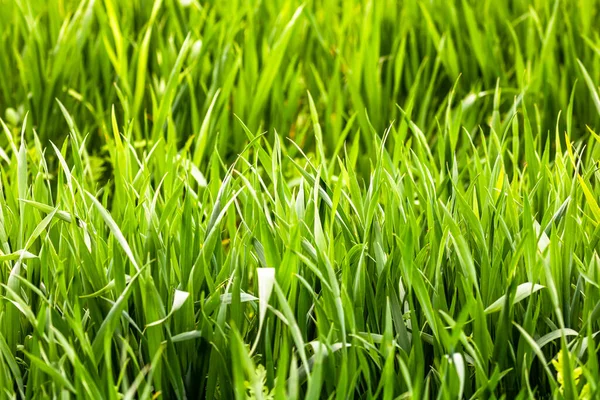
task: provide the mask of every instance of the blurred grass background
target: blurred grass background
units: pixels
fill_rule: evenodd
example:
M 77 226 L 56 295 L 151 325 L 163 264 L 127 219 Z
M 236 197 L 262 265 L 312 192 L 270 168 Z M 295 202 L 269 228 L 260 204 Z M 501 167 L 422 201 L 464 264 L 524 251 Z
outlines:
M 438 1 L 356 0 L 286 1 L 106 0 L 0 0 L 0 397 L 13 398 L 363 398 L 524 398 L 592 399 L 598 396 L 600 311 L 600 172 L 600 91 L 599 1 L 590 0 Z
M 123 121 L 135 120 L 132 133 L 137 140 L 155 138 L 172 118 L 174 133 L 181 144 L 200 131 L 203 118 L 214 99 L 215 103 L 205 145 L 232 157 L 242 149 L 246 136 L 234 116 L 238 116 L 253 132 L 266 131 L 295 139 L 304 149 L 312 146 L 308 131 L 306 90 L 312 94 L 322 121 L 326 151 L 330 155 L 342 136 L 354 137 L 361 130 L 364 148 L 372 151 L 371 129 L 379 133 L 403 117 L 396 104 L 407 110 L 430 141 L 434 141 L 438 118 L 445 112 L 449 90 L 456 85 L 454 101 L 465 109 L 462 117 L 465 128 L 471 132 L 492 116 L 494 90 L 498 84 L 504 95 L 498 109 L 507 112 L 516 96 L 523 99 L 543 139 L 556 125 L 558 112 L 566 110 L 573 89 L 578 100 L 573 105 L 573 137 L 585 136 L 585 123 L 595 128 L 600 120 L 583 82 L 577 58 L 596 79 L 600 73 L 600 40 L 597 27 L 598 3 L 592 0 L 552 1 L 543 0 L 485 1 L 358 1 L 354 0 L 288 1 L 157 1 L 44 1 L 2 0 L 0 26 L 0 107 L 6 120 L 18 126 L 27 110 L 41 139 L 61 140 L 68 132 L 56 98 L 73 114 L 82 132 L 90 132 L 89 145 L 97 145 L 110 126 L 111 105 Z

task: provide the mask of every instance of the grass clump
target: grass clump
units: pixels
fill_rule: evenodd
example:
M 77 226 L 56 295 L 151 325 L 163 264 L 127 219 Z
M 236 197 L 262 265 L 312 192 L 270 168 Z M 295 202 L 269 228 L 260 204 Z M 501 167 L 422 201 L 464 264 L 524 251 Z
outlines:
M 1 0 L 0 7 L 0 110 L 3 114 L 0 147 L 0 393 L 7 398 L 473 398 L 597 398 L 599 390 L 600 242 L 600 134 L 600 37 L 596 25 L 597 1 L 405 1 L 284 1 L 262 2 Z

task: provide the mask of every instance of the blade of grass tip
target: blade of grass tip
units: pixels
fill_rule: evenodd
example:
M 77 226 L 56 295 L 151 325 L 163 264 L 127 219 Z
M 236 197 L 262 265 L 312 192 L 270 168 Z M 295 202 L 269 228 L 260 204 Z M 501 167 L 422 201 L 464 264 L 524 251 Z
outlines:
M 55 100 L 58 104 L 63 116 L 67 122 L 70 131 L 75 133 L 79 131 L 78 130 L 72 117 L 63 104 L 57 97 Z
M 314 101 L 309 91 L 307 91 L 307 96 L 308 94 L 310 112 L 316 141 L 317 153 L 319 157 L 318 163 L 323 166 L 323 173 L 325 176 L 325 180 L 329 181 L 327 174 L 328 169 L 327 169 L 325 153 L 324 148 L 322 130 L 319 121 L 318 115 Z
M 297 362 L 296 355 L 292 353 L 292 358 L 290 367 L 290 371 L 287 382 L 287 395 L 289 399 L 297 399 L 299 391 L 299 371 L 297 366 Z
M 548 366 L 548 363 L 541 349 L 536 342 L 521 326 L 514 322 L 513 321 L 513 325 L 519 330 L 521 334 L 525 339 L 539 359 L 542 366 L 548 377 L 548 379 L 554 391 L 556 389 L 557 385 L 553 375 Z
M 577 62 L 582 73 L 584 77 L 585 82 L 589 89 L 592 97 L 593 102 L 600 116 L 600 96 L 592 79 L 584 65 L 579 58 Z
M 425 135 L 421 129 L 411 120 L 406 112 L 397 103 L 396 105 L 401 113 L 403 118 L 408 124 L 411 130 L 415 135 L 418 141 L 422 146 L 426 152 L 429 159 L 430 160 L 434 159 L 432 154 Z
M 118 154 L 122 154 L 121 153 L 123 149 L 123 146 L 117 120 L 116 115 L 114 104 L 113 103 L 111 110 L 111 124 L 113 132 L 114 139 L 116 144 Z M 126 167 L 124 166 L 126 165 L 119 166 L 123 168 Z
M 31 200 L 23 199 L 19 199 L 19 201 L 29 205 L 47 214 L 55 211 L 56 209 L 55 216 L 58 218 L 68 223 L 71 223 L 73 219 L 70 213 L 60 210 L 58 210 L 51 206 Z
M 27 115 L 26 115 L 22 126 L 20 147 L 17 156 L 17 182 L 19 198 L 27 198 L 28 175 L 27 152 L 25 137 L 27 119 Z M 20 221 L 19 230 L 18 247 L 20 248 L 23 246 L 25 222 L 25 212 L 24 205 L 20 205 Z
M 58 149 L 52 141 L 50 141 L 50 143 L 56 154 L 62 169 L 63 169 L 65 175 L 67 180 L 67 185 L 68 185 L 71 192 L 72 194 L 73 192 L 72 181 L 72 177 L 71 172 L 66 161 L 62 155 L 61 151 Z
M 564 215 L 571 200 L 571 196 L 568 196 L 551 218 L 546 225 L 546 227 L 544 231 L 547 236 L 551 236 L 551 231 L 553 224 L 554 224 L 558 225 L 560 221 Z
M 462 400 L 465 387 L 466 377 L 466 371 L 464 358 L 461 353 L 453 353 L 449 358 L 454 367 L 459 378 L 459 394 L 458 398 Z
M 12 374 L 17 386 L 18 392 L 21 398 L 25 398 L 23 380 L 21 372 L 14 355 L 9 348 L 1 332 L 0 333 L 0 356 L 3 356 L 5 365 L 7 365 Z
M 111 232 L 118 242 L 128 257 L 132 264 L 139 273 L 140 270 L 138 264 L 134 255 L 129 245 L 117 224 L 114 220 L 110 214 L 94 196 L 90 193 L 86 191 L 87 196 L 88 196 L 94 205 L 109 228 Z
M 75 394 L 77 392 L 75 388 L 72 383 L 68 381 L 64 374 L 59 373 L 58 371 L 43 360 L 37 357 L 25 350 L 22 352 L 30 359 L 31 363 L 35 365 L 39 369 L 50 377 L 51 377 L 54 382 L 57 383 L 71 392 Z
M 22 249 L 8 254 L 5 254 L 0 251 L 0 262 L 9 261 L 22 260 L 38 258 L 38 256 L 27 251 Z
M 56 209 L 50 213 L 38 224 L 34 230 L 30 235 L 25 243 L 23 255 L 28 252 L 26 251 L 32 244 L 42 233 L 46 229 L 53 219 L 56 212 Z
M 206 237 L 208 237 L 212 231 L 212 230 L 216 223 L 218 218 L 222 211 L 223 205 L 222 206 L 223 197 L 230 181 L 232 179 L 230 174 L 228 173 L 222 182 L 217 195 L 216 199 L 214 203 L 212 212 L 206 230 Z
M 143 38 L 138 56 L 137 65 L 133 104 L 133 117 L 137 116 L 144 94 L 146 82 L 146 72 L 148 68 L 147 63 L 148 59 L 150 39 L 152 35 L 153 26 L 149 24 Z
M 131 384 L 128 389 L 123 398 L 123 400 L 132 400 L 136 398 L 136 395 L 140 386 L 144 380 L 149 371 L 150 371 L 151 365 L 145 365 L 140 371 L 137 376 Z M 143 398 L 149 398 L 148 397 L 141 397 Z M 157 352 L 157 356 L 158 354 L 161 352 Z
M 0 118 L 0 125 L 2 125 L 2 129 L 10 146 L 11 150 L 14 155 L 18 154 L 18 150 L 14 142 L 11 131 L 4 121 Z
M 137 116 L 143 99 L 146 82 L 146 73 L 148 69 L 148 65 L 149 45 L 152 34 L 154 22 L 158 11 L 162 3 L 162 0 L 154 2 L 153 8 L 149 22 L 148 22 L 145 34 L 141 44 L 137 62 L 136 79 L 134 92 L 133 107 L 133 117 Z
M 587 184 L 583 178 L 578 174 L 577 177 L 586 199 L 587 203 L 591 210 L 594 216 L 596 225 L 600 225 L 600 207 L 596 200 L 596 196 L 592 192 Z
M 305 344 L 299 327 L 294 317 L 294 314 L 285 296 L 276 281 L 274 285 L 275 292 L 279 301 L 284 316 L 287 320 L 287 323 L 296 346 L 306 374 L 309 382 L 311 379 L 309 364 L 305 349 Z
M 203 158 L 208 140 L 208 132 L 212 113 L 220 93 L 222 89 L 218 89 L 213 97 L 212 101 L 208 109 L 199 131 L 196 143 L 193 159 L 193 164 L 197 166 L 199 165 Z
M 304 3 L 297 8 L 292 17 L 283 30 L 270 52 L 255 89 L 250 114 L 250 121 L 249 126 L 255 130 L 259 122 L 258 119 L 264 106 L 272 87 L 274 81 L 282 62 L 296 23 L 304 8 Z
M 0 147 L 0 158 L 4 160 L 7 164 L 10 164 L 10 157 L 9 159 L 8 155 L 2 147 Z
M 185 332 L 172 336 L 171 338 L 171 342 L 175 343 L 182 342 L 195 339 L 199 339 L 202 338 L 202 332 L 200 331 L 187 331 L 189 332 Z
M 198 187 L 207 187 L 207 181 L 205 177 L 196 165 L 192 161 L 187 158 L 183 157 L 179 154 L 177 156 L 177 161 L 181 162 L 182 166 L 187 170 L 194 179 L 198 185 Z
M 92 347 L 94 358 L 93 362 L 97 367 L 104 353 L 105 337 L 106 334 L 114 331 L 114 325 L 126 307 L 126 301 L 133 290 L 134 285 L 141 274 L 149 264 L 145 264 L 131 279 L 117 299 L 114 303 L 106 317 L 103 321 L 94 338 L 92 343 Z
M 257 336 L 253 345 L 250 351 L 250 356 L 254 353 L 259 341 L 270 297 L 272 293 L 275 280 L 275 268 L 257 268 L 258 285 L 259 295 L 258 294 L 259 302 L 259 326 Z
M 173 67 L 169 76 L 163 96 L 160 101 L 157 113 L 152 130 L 152 139 L 157 140 L 165 125 L 168 114 L 173 102 L 179 79 L 180 72 L 183 64 L 189 52 L 191 45 L 191 33 L 188 33 L 182 45 Z
M 165 344 L 162 344 L 156 352 L 153 358 L 149 367 L 149 372 L 145 387 L 142 393 L 139 398 L 144 399 L 150 398 L 151 391 L 154 389 L 155 390 L 153 383 L 153 376 L 158 369 L 157 367 L 160 363 L 160 360 L 165 349 Z M 158 397 L 155 392 L 154 398 Z

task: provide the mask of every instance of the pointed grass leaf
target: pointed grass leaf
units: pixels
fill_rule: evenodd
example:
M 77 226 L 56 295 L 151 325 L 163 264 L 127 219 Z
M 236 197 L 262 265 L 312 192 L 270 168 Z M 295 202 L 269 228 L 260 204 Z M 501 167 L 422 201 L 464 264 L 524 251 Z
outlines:
M 119 227 L 110 214 L 94 196 L 90 192 L 85 192 L 94 205 L 109 228 L 111 232 L 117 241 L 120 245 L 134 267 L 138 272 L 140 269 L 133 253 L 127 241 L 121 231 Z

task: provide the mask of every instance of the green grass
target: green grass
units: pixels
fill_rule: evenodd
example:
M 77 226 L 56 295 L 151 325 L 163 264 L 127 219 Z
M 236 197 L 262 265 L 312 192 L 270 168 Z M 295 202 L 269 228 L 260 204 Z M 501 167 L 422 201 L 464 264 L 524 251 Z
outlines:
M 600 88 L 600 2 L 594 0 L 430 1 L 371 0 L 235 1 L 0 0 L 0 398 L 120 399 L 181 398 L 475 399 L 506 398 L 594 399 L 600 395 Z

